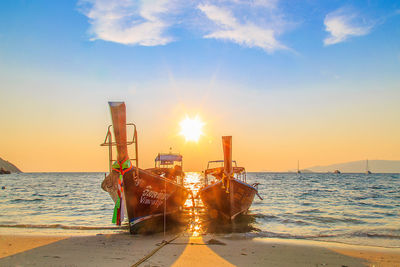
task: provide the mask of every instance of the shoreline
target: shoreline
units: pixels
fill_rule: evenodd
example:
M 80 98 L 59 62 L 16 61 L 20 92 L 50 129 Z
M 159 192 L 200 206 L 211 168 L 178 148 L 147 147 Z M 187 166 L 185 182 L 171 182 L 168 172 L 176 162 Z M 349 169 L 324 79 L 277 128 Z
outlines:
M 170 266 L 186 266 L 190 265 L 199 266 L 214 263 L 218 266 L 244 266 L 248 265 L 263 266 L 322 266 L 326 265 L 333 266 L 400 266 L 400 248 L 388 248 L 345 244 L 332 242 L 291 239 L 269 238 L 245 238 L 233 235 L 229 237 L 210 234 L 194 237 L 187 233 L 181 233 L 177 239 L 159 249 L 156 253 L 149 258 L 143 265 Z M 144 257 L 159 246 L 164 239 L 163 234 L 158 234 L 145 236 L 141 235 L 132 236 L 127 233 L 113 233 L 115 234 L 66 235 L 0 234 L 0 266 L 6 266 L 38 264 L 42 266 L 106 266 L 112 264 L 116 266 L 130 266 Z M 173 238 L 174 234 L 168 234 L 165 239 L 169 240 Z
M 128 232 L 128 227 L 87 227 L 85 226 L 81 227 L 77 226 L 59 227 L 43 227 L 39 224 L 37 227 L 13 226 L 9 227 L 0 225 L 0 236 L 7 236 L 12 235 L 16 236 L 51 237 L 74 237 L 78 236 L 82 237 L 86 236 L 124 234 Z M 206 235 L 213 235 L 219 238 L 234 239 L 243 239 L 266 240 L 277 240 L 295 242 L 304 242 L 308 244 L 316 243 L 320 243 L 322 246 L 331 247 L 351 246 L 367 248 L 398 249 L 400 250 L 400 246 L 394 245 L 395 246 L 387 245 L 375 245 L 359 242 L 354 242 L 355 239 L 347 239 L 350 241 L 331 239 L 333 240 L 326 239 L 300 238 L 272 236 L 258 236 L 253 233 L 206 233 Z

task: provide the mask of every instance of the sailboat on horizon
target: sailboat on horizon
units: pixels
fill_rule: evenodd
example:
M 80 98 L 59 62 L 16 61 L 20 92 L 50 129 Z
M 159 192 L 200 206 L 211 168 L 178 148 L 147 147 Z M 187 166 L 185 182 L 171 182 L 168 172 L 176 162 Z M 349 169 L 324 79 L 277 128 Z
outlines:
M 297 174 L 301 174 L 301 172 L 299 168 L 299 161 L 298 159 L 297 170 Z
M 370 170 L 369 171 L 369 167 L 368 158 L 366 161 L 366 171 L 365 172 L 368 176 L 368 174 L 372 174 Z

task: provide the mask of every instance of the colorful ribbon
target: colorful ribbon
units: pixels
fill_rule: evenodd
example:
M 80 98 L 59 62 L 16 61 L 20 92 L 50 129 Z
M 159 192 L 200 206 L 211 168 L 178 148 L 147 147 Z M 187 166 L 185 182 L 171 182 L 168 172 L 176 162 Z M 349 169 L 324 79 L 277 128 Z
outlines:
M 116 223 L 117 225 L 121 225 L 122 221 L 124 220 L 125 212 L 124 190 L 123 177 L 124 174 L 133 168 L 133 167 L 130 160 L 128 159 L 127 159 L 121 163 L 117 161 L 113 162 L 112 169 L 119 173 L 118 186 L 118 190 L 117 192 L 118 196 L 117 200 L 115 204 L 113 216 L 112 221 L 112 223 Z

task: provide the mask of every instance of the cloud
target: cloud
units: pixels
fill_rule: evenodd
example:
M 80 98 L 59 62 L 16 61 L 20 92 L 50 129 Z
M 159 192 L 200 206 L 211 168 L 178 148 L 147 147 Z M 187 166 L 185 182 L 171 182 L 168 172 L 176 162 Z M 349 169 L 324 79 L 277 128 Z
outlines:
M 164 45 L 174 40 L 165 33 L 171 22 L 168 18 L 169 14 L 174 12 L 175 6 L 175 1 L 161 0 L 142 0 L 138 1 L 132 0 L 80 0 L 79 5 L 81 12 L 88 17 L 91 25 L 90 31 L 93 36 L 92 40 L 102 39 L 103 40 L 129 45 L 138 45 L 147 46 Z
M 331 45 L 339 43 L 344 41 L 353 36 L 362 36 L 368 34 L 372 28 L 372 24 L 365 22 L 365 20 L 358 16 L 357 13 L 347 8 L 342 8 L 337 10 L 326 15 L 324 22 L 327 31 L 330 35 L 324 39 L 324 45 Z
M 218 0 L 221 2 L 229 3 L 229 2 L 237 4 L 243 4 L 257 7 L 261 7 L 274 8 L 277 6 L 278 0 Z
M 258 47 L 264 49 L 266 52 L 271 53 L 277 50 L 288 49 L 285 45 L 282 44 L 275 38 L 279 31 L 278 26 L 273 23 L 258 23 L 244 19 L 244 21 L 240 21 L 227 6 L 218 6 L 211 4 L 199 4 L 198 8 L 205 16 L 215 24 L 210 33 L 203 36 L 206 38 L 211 38 L 231 41 L 240 45 L 248 47 Z M 250 1 L 248 8 L 255 5 L 262 5 L 269 8 L 275 8 L 275 5 L 271 5 L 273 1 L 257 0 L 259 1 Z M 236 0 L 231 0 L 231 2 L 242 4 L 242 1 Z
M 278 0 L 253 0 L 253 4 L 257 6 L 262 6 L 270 8 L 275 8 L 277 6 Z
M 278 0 L 215 0 L 208 2 L 208 0 L 198 5 L 196 1 L 178 0 L 79 0 L 78 5 L 80 11 L 89 19 L 91 40 L 102 40 L 129 45 L 154 46 L 168 44 L 176 39 L 170 33 L 170 29 L 182 28 L 188 30 L 202 33 L 204 38 L 209 38 L 230 41 L 246 47 L 258 47 L 270 53 L 288 48 L 277 40 L 277 36 L 282 32 L 281 12 L 277 8 Z

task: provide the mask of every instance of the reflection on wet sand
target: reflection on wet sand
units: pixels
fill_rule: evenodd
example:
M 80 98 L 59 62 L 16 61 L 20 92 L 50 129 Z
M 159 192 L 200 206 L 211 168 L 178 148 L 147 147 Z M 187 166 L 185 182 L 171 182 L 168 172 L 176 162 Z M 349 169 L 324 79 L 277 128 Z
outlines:
M 246 215 L 242 215 L 232 222 L 222 221 L 215 220 L 210 218 L 205 214 L 204 217 L 201 221 L 202 221 L 202 228 L 204 233 L 210 233 L 221 234 L 226 233 L 240 233 L 257 232 L 260 230 L 253 226 L 255 222 L 255 216 L 248 214 Z

